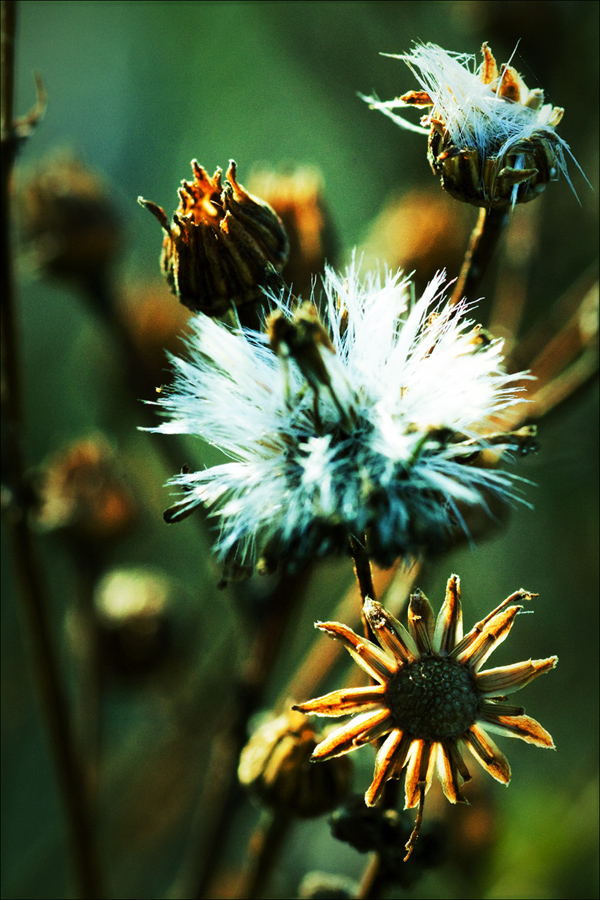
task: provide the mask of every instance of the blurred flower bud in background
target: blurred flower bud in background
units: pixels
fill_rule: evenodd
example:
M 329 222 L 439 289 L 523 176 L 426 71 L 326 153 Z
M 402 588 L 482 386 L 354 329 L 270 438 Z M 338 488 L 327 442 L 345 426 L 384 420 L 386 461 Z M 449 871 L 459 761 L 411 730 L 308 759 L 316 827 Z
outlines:
M 95 435 L 71 444 L 58 451 L 45 466 L 42 473 L 41 504 L 38 516 L 38 523 L 46 529 L 60 531 L 76 544 L 94 553 L 124 536 L 132 529 L 138 514 L 137 504 L 119 468 L 113 449 L 103 435 Z
M 307 717 L 294 711 L 290 711 L 258 727 L 242 751 L 238 772 L 240 782 L 269 806 L 282 809 L 301 817 L 312 817 L 321 815 L 334 809 L 342 800 L 349 790 L 352 767 L 348 760 L 342 757 L 328 761 L 329 768 L 322 776 L 319 771 L 321 767 L 311 764 L 311 756 L 319 740 Z
M 370 267 L 383 260 L 390 269 L 402 268 L 407 274 L 414 272 L 414 282 L 417 293 L 421 292 L 438 271 L 445 269 L 449 278 L 455 277 L 460 270 L 464 255 L 464 250 L 472 224 L 470 212 L 466 207 L 457 205 L 451 198 L 433 186 L 416 189 L 390 200 L 371 224 L 366 237 L 360 249 L 364 256 L 366 265 Z
M 94 605 L 98 624 L 100 652 L 105 668 L 116 675 L 125 678 L 144 676 L 154 670 L 167 656 L 173 640 L 172 623 L 170 619 L 171 607 L 177 597 L 178 586 L 165 574 L 157 570 L 138 567 L 110 571 L 99 583 L 94 594 Z
M 306 299 L 310 296 L 313 279 L 324 271 L 325 263 L 333 266 L 337 265 L 338 241 L 330 211 L 325 201 L 323 187 L 323 179 L 318 170 L 308 167 L 298 167 L 282 172 L 267 170 L 257 171 L 252 177 L 250 183 L 252 191 L 269 203 L 282 221 L 289 239 L 289 258 L 283 269 L 286 281 L 293 289 L 295 294 Z
M 21 188 L 18 196 L 21 228 L 29 259 L 33 266 L 45 274 L 56 278 L 88 284 L 95 279 L 103 279 L 116 260 L 123 240 L 120 218 L 108 188 L 103 182 L 100 176 L 70 152 L 61 152 L 49 157 L 35 168 Z

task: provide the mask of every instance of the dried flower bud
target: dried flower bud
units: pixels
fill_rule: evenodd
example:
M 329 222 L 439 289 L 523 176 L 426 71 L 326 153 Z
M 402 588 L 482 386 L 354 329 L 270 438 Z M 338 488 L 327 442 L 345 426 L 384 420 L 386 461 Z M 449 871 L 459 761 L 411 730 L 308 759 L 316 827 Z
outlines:
M 122 239 L 119 217 L 108 191 L 98 175 L 71 154 L 60 154 L 44 162 L 25 184 L 20 193 L 21 216 L 24 239 L 30 247 L 36 267 L 54 277 L 89 282 L 104 275 L 107 269 L 114 261 Z
M 100 646 L 104 662 L 115 674 L 127 677 L 145 675 L 163 661 L 171 645 L 172 633 L 169 608 L 175 589 L 170 579 L 161 572 L 142 568 L 133 568 L 112 571 L 101 580 L 95 592 L 94 603 L 99 630 Z
M 330 761 L 324 776 L 319 774 L 321 767 L 312 765 L 310 759 L 319 740 L 305 715 L 290 711 L 260 726 L 252 736 L 242 752 L 238 772 L 240 782 L 258 795 L 263 802 L 274 807 L 284 809 L 301 817 L 312 817 L 321 815 L 335 808 L 345 796 L 349 787 L 351 769 L 344 757 Z
M 539 89 L 529 90 L 516 70 L 506 63 L 499 69 L 488 45 L 483 43 L 483 63 L 474 71 L 473 56 L 448 52 L 435 44 L 417 45 L 412 52 L 398 57 L 406 62 L 418 80 L 421 90 L 412 90 L 395 100 L 382 103 L 375 97 L 363 98 L 403 127 L 428 134 L 428 158 L 444 189 L 457 199 L 480 207 L 501 209 L 532 200 L 540 194 L 548 182 L 557 180 L 561 171 L 570 183 L 565 155 L 573 156 L 567 144 L 554 130 L 563 117 L 563 109 L 544 103 L 544 93 Z M 397 107 L 415 107 L 428 110 L 419 127 L 392 112 Z
M 365 264 L 375 266 L 379 259 L 384 259 L 391 270 L 399 268 L 406 272 L 415 272 L 413 276 L 416 292 L 420 293 L 437 272 L 443 269 L 452 277 L 459 272 L 464 259 L 465 244 L 472 227 L 471 211 L 466 207 L 458 204 L 435 185 L 428 185 L 390 200 L 370 226 L 368 235 L 361 249 Z
M 273 311 L 267 319 L 267 331 L 271 348 L 276 355 L 283 359 L 293 358 L 310 386 L 318 391 L 319 385 L 329 387 L 331 383 L 331 377 L 324 356 L 324 351 L 335 355 L 335 349 L 328 334 L 319 317 L 316 307 L 310 303 L 304 303 L 295 312 L 291 320 L 280 310 Z
M 345 876 L 325 872 L 315 871 L 306 874 L 300 883 L 298 895 L 302 900 L 343 900 L 356 897 L 359 887 L 358 883 Z
M 264 297 L 263 288 L 269 284 L 273 269 L 280 272 L 288 257 L 288 239 L 281 221 L 269 205 L 246 191 L 236 180 L 236 163 L 230 160 L 224 188 L 221 182 L 222 170 L 217 168 L 213 178 L 193 159 L 194 182 L 183 181 L 179 192 L 180 202 L 170 225 L 163 209 L 141 197 L 137 200 L 154 214 L 166 233 L 163 243 L 161 267 L 172 290 L 183 304 L 193 311 L 219 317 L 232 308 L 253 302 Z
M 330 213 L 324 199 L 322 178 L 317 170 L 307 167 L 302 167 L 287 173 L 264 171 L 255 174 L 251 180 L 251 190 L 271 205 L 282 221 L 288 236 L 290 245 L 289 258 L 284 268 L 285 279 L 293 288 L 296 295 L 301 296 L 310 295 L 314 276 L 324 270 L 325 262 L 335 266 L 338 249 L 338 243 Z
M 118 471 L 112 449 L 102 436 L 95 436 L 75 443 L 59 452 L 46 467 L 41 492 L 42 505 L 38 517 L 40 524 L 45 528 L 65 531 L 76 542 L 96 549 L 101 545 L 118 539 L 130 529 L 137 515 L 136 505 L 129 489 Z

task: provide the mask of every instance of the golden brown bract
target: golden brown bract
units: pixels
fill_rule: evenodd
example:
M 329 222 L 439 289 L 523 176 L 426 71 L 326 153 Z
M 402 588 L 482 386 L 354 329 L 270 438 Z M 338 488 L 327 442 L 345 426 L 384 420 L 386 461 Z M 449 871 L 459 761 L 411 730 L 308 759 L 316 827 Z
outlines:
M 222 182 L 222 170 L 218 167 L 212 177 L 193 159 L 192 166 L 194 177 L 192 182 L 183 181 L 179 193 L 180 202 L 170 225 L 163 209 L 150 201 L 137 198 L 158 220 L 165 232 L 161 257 L 161 267 L 173 292 L 190 310 L 213 316 L 221 316 L 233 307 L 246 305 L 264 297 L 264 289 L 269 286 L 273 271 L 280 272 L 286 262 L 289 248 L 287 236 L 281 220 L 269 205 L 246 191 L 237 180 L 235 161 L 230 161 L 224 186 Z

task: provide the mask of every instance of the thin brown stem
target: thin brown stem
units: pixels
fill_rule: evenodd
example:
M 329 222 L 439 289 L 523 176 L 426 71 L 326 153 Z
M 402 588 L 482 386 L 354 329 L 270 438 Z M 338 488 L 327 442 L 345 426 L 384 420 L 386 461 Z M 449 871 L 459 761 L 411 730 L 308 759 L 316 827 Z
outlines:
M 350 538 L 350 546 L 354 567 L 355 574 L 359 588 L 361 599 L 361 618 L 365 637 L 370 640 L 374 638 L 363 610 L 364 603 L 368 596 L 372 601 L 376 599 L 371 566 L 366 546 L 366 538 L 363 536 L 360 540 L 353 535 Z
M 472 233 L 461 271 L 450 300 L 450 305 L 454 306 L 464 298 L 471 301 L 476 299 L 475 295 L 491 258 L 508 221 L 509 215 L 508 209 L 480 208 L 477 224 Z
M 2 331 L 4 457 L 3 464 L 7 477 L 10 496 L 6 522 L 10 535 L 19 598 L 35 687 L 55 764 L 66 817 L 72 862 L 79 897 L 98 898 L 106 896 L 101 883 L 100 868 L 96 857 L 86 785 L 82 767 L 76 753 L 66 699 L 63 690 L 48 618 L 49 602 L 44 578 L 29 525 L 28 514 L 32 499 L 22 447 L 24 428 L 10 236 L 9 188 L 17 145 L 22 138 L 13 123 L 14 49 L 16 21 L 16 3 L 2 2 L 2 86 L 1 263 L 2 274 L 1 309 Z
M 241 881 L 236 890 L 236 896 L 242 900 L 257 900 L 261 895 L 275 863 L 278 859 L 280 850 L 292 824 L 293 820 L 289 813 L 281 811 L 273 811 L 269 810 L 263 812 L 259 821 L 248 843 L 249 853 L 249 859 L 247 869 Z
M 418 839 L 422 823 L 423 817 L 425 797 L 425 784 L 419 784 L 419 801 L 415 825 L 411 834 L 405 846 L 407 853 L 404 858 L 404 862 L 407 862 L 411 855 Z
M 364 869 L 355 897 L 359 900 L 366 900 L 366 898 L 377 898 L 379 895 L 379 888 L 381 881 L 380 877 L 382 864 L 381 855 L 374 851 L 370 856 L 368 861 Z
M 178 879 L 178 887 L 186 897 L 199 898 L 208 896 L 221 860 L 227 834 L 243 796 L 237 777 L 237 768 L 241 751 L 247 741 L 248 721 L 260 706 L 265 689 L 278 656 L 276 651 L 281 645 L 290 619 L 302 599 L 309 571 L 303 575 L 281 576 L 268 601 L 268 611 L 263 621 L 257 623 L 253 644 L 237 685 L 236 695 L 223 718 L 223 724 L 214 742 L 214 749 L 198 803 L 199 821 L 190 842 L 191 851 L 183 866 Z
M 2 140 L 11 135 L 14 116 L 13 108 L 14 102 L 14 48 L 16 29 L 16 0 L 2 0 L 1 8 L 2 26 L 1 60 L 2 76 L 0 88 Z

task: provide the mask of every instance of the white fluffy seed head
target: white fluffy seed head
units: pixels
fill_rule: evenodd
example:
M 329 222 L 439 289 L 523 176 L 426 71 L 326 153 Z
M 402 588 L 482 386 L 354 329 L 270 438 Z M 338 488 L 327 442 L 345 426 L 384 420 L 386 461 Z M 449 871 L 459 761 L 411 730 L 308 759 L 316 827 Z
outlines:
M 216 553 L 243 566 L 254 566 L 261 556 L 291 564 L 331 552 L 346 552 L 349 535 L 368 533 L 373 560 L 384 565 L 421 550 L 441 548 L 460 519 L 459 505 L 485 504 L 489 492 L 509 499 L 515 495 L 515 477 L 499 470 L 463 464 L 467 455 L 485 447 L 493 416 L 518 399 L 515 383 L 524 376 L 504 374 L 500 340 L 479 348 L 473 341 L 474 328 L 465 306 L 451 308 L 443 298 L 444 274 L 436 275 L 418 302 L 410 302 L 410 285 L 401 273 L 372 274 L 361 280 L 354 262 L 342 276 L 329 269 L 324 278 L 324 321 L 336 352 L 325 349 L 332 383 L 326 389 L 310 387 L 293 361 L 286 361 L 286 382 L 282 377 L 282 364 L 261 334 L 232 331 L 202 315 L 192 319 L 187 360 L 172 358 L 176 379 L 156 403 L 167 419 L 156 432 L 195 434 L 222 450 L 229 460 L 206 470 L 176 476 L 170 483 L 183 491 L 181 509 L 203 503 L 221 520 Z M 292 315 L 284 298 L 272 298 L 280 311 Z

